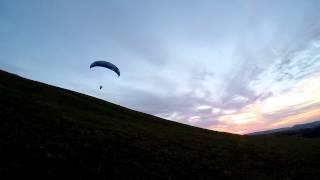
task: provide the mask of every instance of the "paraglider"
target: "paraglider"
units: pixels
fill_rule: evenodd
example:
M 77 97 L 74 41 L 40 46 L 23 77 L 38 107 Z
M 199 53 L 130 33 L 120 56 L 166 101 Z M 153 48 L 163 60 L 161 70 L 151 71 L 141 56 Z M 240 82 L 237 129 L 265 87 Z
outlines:
M 109 62 L 105 61 L 97 61 L 93 62 L 90 66 L 90 69 L 94 67 L 100 67 L 107 68 L 115 72 L 118 76 L 119 78 L 120 74 L 120 70 L 113 64 Z M 103 86 L 101 85 L 100 84 L 99 89 L 102 90 Z
M 115 72 L 118 76 L 119 78 L 120 74 L 120 70 L 113 64 L 109 62 L 105 61 L 97 61 L 93 62 L 90 66 L 90 69 L 94 67 L 102 67 L 107 68 Z

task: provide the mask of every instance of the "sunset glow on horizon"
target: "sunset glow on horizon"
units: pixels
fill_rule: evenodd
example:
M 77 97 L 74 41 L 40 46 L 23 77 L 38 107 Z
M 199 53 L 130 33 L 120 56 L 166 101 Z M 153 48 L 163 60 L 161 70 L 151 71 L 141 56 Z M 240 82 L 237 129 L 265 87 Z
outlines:
M 261 101 L 259 99 L 252 103 L 247 105 L 238 111 L 228 115 L 222 115 L 216 119 L 221 122 L 228 125 L 222 127 L 218 125 L 209 127 L 209 129 L 243 134 L 253 132 L 257 130 L 266 130 L 290 126 L 302 123 L 315 121 L 320 119 L 320 106 L 319 108 L 320 100 L 320 76 L 319 75 L 311 77 L 302 80 L 293 86 L 293 87 L 282 94 L 275 96 L 271 96 Z

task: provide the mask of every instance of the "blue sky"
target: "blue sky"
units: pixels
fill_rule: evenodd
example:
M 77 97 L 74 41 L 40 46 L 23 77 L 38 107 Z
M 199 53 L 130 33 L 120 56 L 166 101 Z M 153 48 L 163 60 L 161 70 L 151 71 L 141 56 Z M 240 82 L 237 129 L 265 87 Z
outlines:
M 179 122 L 205 128 L 236 133 L 243 133 L 281 127 L 320 119 L 320 37 L 320 2 L 316 0 L 301 1 L 297 0 L 265 1 L 241 0 L 220 1 L 216 0 L 201 1 L 185 0 L 178 1 L 170 0 L 131 0 L 82 1 L 78 0 L 26 1 L 2 0 L 0 4 L 0 69 L 43 82 L 91 95 L 127 107 Z M 90 63 L 96 60 L 107 60 L 117 65 L 121 71 L 121 77 L 117 78 L 116 74 L 104 69 L 89 69 Z M 105 87 L 101 92 L 98 88 L 100 84 Z

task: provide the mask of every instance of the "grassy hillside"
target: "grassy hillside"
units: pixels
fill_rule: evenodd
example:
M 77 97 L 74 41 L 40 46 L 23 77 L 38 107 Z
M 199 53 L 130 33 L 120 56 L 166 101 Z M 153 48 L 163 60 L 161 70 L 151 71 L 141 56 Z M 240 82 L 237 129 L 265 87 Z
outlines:
M 0 179 L 26 178 L 30 177 L 40 179 L 95 179 L 99 178 L 114 179 L 246 179 L 320 179 L 320 141 L 316 139 L 306 139 L 294 137 L 254 137 L 234 135 L 206 130 L 172 122 L 132 110 L 81 94 L 29 80 L 0 71 Z
M 310 138 L 319 138 L 320 136 L 320 121 L 316 121 L 316 122 L 309 123 L 296 125 L 292 127 L 282 128 L 278 129 L 274 129 L 266 131 L 257 132 L 249 134 L 249 135 L 262 136 L 292 136 Z
M 320 126 L 316 126 L 318 127 L 311 128 L 301 129 L 293 130 L 283 131 L 275 133 L 269 134 L 274 136 L 277 135 L 294 136 L 300 137 L 311 138 L 319 138 L 320 136 Z
M 279 135 L 303 137 L 310 138 L 319 138 L 320 136 L 320 121 L 316 121 L 308 123 L 293 125 L 295 126 L 282 128 L 277 129 L 273 129 L 264 131 L 256 132 L 248 134 L 249 135 L 254 135 L 273 136 L 281 136 Z

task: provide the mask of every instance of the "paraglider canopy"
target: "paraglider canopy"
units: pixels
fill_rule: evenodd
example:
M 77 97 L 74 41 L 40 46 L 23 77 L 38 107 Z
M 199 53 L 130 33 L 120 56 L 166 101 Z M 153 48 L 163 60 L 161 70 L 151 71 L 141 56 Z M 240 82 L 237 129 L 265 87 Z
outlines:
M 120 74 L 120 70 L 113 64 L 109 62 L 105 61 L 97 61 L 93 62 L 90 66 L 90 68 L 97 67 L 102 67 L 107 68 L 115 72 L 118 76 L 119 78 Z

